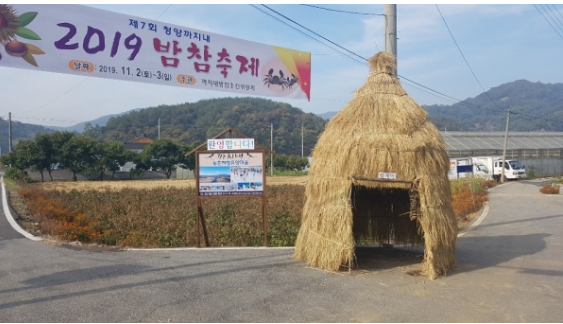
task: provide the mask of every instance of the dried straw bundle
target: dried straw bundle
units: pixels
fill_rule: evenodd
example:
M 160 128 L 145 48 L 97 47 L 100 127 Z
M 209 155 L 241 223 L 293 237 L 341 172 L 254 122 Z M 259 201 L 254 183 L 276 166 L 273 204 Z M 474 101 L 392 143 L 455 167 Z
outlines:
M 406 208 L 414 224 L 402 226 L 399 220 L 371 219 L 375 238 L 379 243 L 390 234 L 385 231 L 393 231 L 394 242 L 415 244 L 424 241 L 425 253 L 422 268 L 423 275 L 433 279 L 456 267 L 455 248 L 457 233 L 456 220 L 452 209 L 450 183 L 448 179 L 449 159 L 445 150 L 446 146 L 435 126 L 427 120 L 427 114 L 404 90 L 395 76 L 394 56 L 386 53 L 379 53 L 368 60 L 371 70 L 366 82 L 356 93 L 353 99 L 329 122 L 321 135 L 313 152 L 313 160 L 306 187 L 306 200 L 303 210 L 301 227 L 296 242 L 294 258 L 304 261 L 312 266 L 333 271 L 337 271 L 354 261 L 355 236 L 367 232 L 359 217 L 354 225 L 354 210 L 369 217 L 381 212 L 365 190 L 352 200 L 353 189 L 368 189 L 407 192 L 411 194 L 411 204 Z M 396 180 L 377 179 L 379 172 L 396 173 Z M 390 226 L 382 226 L 383 222 Z

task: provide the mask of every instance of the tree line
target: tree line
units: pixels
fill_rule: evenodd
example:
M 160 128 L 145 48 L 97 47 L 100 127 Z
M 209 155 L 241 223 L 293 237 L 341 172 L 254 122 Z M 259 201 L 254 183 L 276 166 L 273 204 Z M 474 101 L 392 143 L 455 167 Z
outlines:
M 115 141 L 99 141 L 90 137 L 64 131 L 59 131 L 48 134 L 38 134 L 31 140 L 21 140 L 13 150 L 0 158 L 1 164 L 11 167 L 6 171 L 7 176 L 16 176 L 28 170 L 39 172 L 41 181 L 45 181 L 45 172 L 53 182 L 52 173 L 54 169 L 69 169 L 73 175 L 73 181 L 77 181 L 77 174 L 82 173 L 92 180 L 98 179 L 102 180 L 105 172 L 111 172 L 113 180 L 117 171 L 128 162 L 132 162 L 136 165 L 131 171 L 132 176 L 136 175 L 150 169 L 162 172 L 169 179 L 173 171 L 179 166 L 190 169 L 195 169 L 195 161 L 192 155 L 185 158 L 184 154 L 193 148 L 189 145 L 177 144 L 168 139 L 161 139 L 147 145 L 142 152 L 137 152 L 126 149 L 123 142 Z
M 71 171 L 73 175 L 73 181 L 77 181 L 77 174 L 81 173 L 91 180 L 103 180 L 104 172 L 111 172 L 111 178 L 114 179 L 115 173 L 128 162 L 134 163 L 135 167 L 130 170 L 130 179 L 139 176 L 145 171 L 150 170 L 162 172 L 169 180 L 173 171 L 178 167 L 195 170 L 195 154 L 185 155 L 196 148 L 197 144 L 193 143 L 189 145 L 176 143 L 169 139 L 158 139 L 146 146 L 140 153 L 126 149 L 124 143 L 119 141 L 100 141 L 91 137 L 65 131 L 57 131 L 49 134 L 38 134 L 31 140 L 23 140 L 9 153 L 0 158 L 0 163 L 9 167 L 5 176 L 15 178 L 26 178 L 26 169 L 40 173 L 42 183 L 45 179 L 45 173 L 53 181 L 52 172 L 56 169 L 66 169 Z M 279 155 L 274 158 L 274 167 L 286 170 L 301 170 L 307 166 L 307 159 L 296 156 Z

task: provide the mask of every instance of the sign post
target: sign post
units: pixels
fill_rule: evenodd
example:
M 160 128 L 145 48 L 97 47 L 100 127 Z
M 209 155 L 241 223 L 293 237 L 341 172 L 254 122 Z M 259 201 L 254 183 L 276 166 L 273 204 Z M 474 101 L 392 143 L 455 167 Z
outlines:
M 266 154 L 269 150 L 252 139 L 233 129 L 229 128 L 185 155 L 195 154 L 196 165 L 197 211 L 196 225 L 197 229 L 197 247 L 201 246 L 200 238 L 202 229 L 206 247 L 210 246 L 201 199 L 218 199 L 230 197 L 243 197 L 262 198 L 262 215 L 264 239 L 264 246 L 268 245 L 267 233 L 268 229 L 266 215 Z M 219 137 L 228 133 L 230 137 L 234 131 L 242 138 L 231 138 L 223 139 Z M 208 150 L 198 151 L 206 145 Z

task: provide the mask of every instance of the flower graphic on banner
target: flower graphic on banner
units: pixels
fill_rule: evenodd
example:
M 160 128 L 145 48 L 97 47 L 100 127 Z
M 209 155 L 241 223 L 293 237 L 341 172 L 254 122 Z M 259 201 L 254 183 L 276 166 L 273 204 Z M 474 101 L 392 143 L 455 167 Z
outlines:
M 33 55 L 38 55 L 45 54 L 45 52 L 35 45 L 18 41 L 17 36 L 25 39 L 34 40 L 41 40 L 40 36 L 30 29 L 25 27 L 28 25 L 34 20 L 38 13 L 36 12 L 30 12 L 24 13 L 18 16 L 15 11 L 10 5 L 0 4 L 0 45 L 4 45 L 5 52 L 14 57 L 20 57 L 28 63 L 34 66 L 39 67 Z M 0 51 L 0 59 L 3 57 Z

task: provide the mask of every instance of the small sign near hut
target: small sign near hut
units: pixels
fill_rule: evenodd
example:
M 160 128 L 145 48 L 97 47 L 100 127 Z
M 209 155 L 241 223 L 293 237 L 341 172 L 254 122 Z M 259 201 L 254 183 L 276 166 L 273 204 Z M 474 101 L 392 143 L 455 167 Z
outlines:
M 251 196 L 263 195 L 264 191 L 265 175 L 264 171 L 265 167 L 263 152 L 247 151 L 209 152 L 204 151 L 198 153 L 197 157 L 198 161 L 198 175 L 197 180 L 198 196 L 230 196 L 253 195 Z
M 205 198 L 250 197 L 262 198 L 262 216 L 264 236 L 264 246 L 267 246 L 267 227 L 265 206 L 266 202 L 266 195 L 265 157 L 267 152 L 273 155 L 273 152 L 255 141 L 234 129 L 229 128 L 202 144 L 190 152 L 186 153 L 186 156 L 196 153 L 196 185 L 198 189 L 197 202 L 198 215 L 196 219 L 197 225 L 197 246 L 200 247 L 200 226 L 203 231 L 205 246 L 210 246 L 201 200 Z M 233 132 L 242 138 L 232 138 Z M 228 134 L 229 138 L 223 140 L 221 136 Z M 207 146 L 207 151 L 198 151 L 205 146 Z

